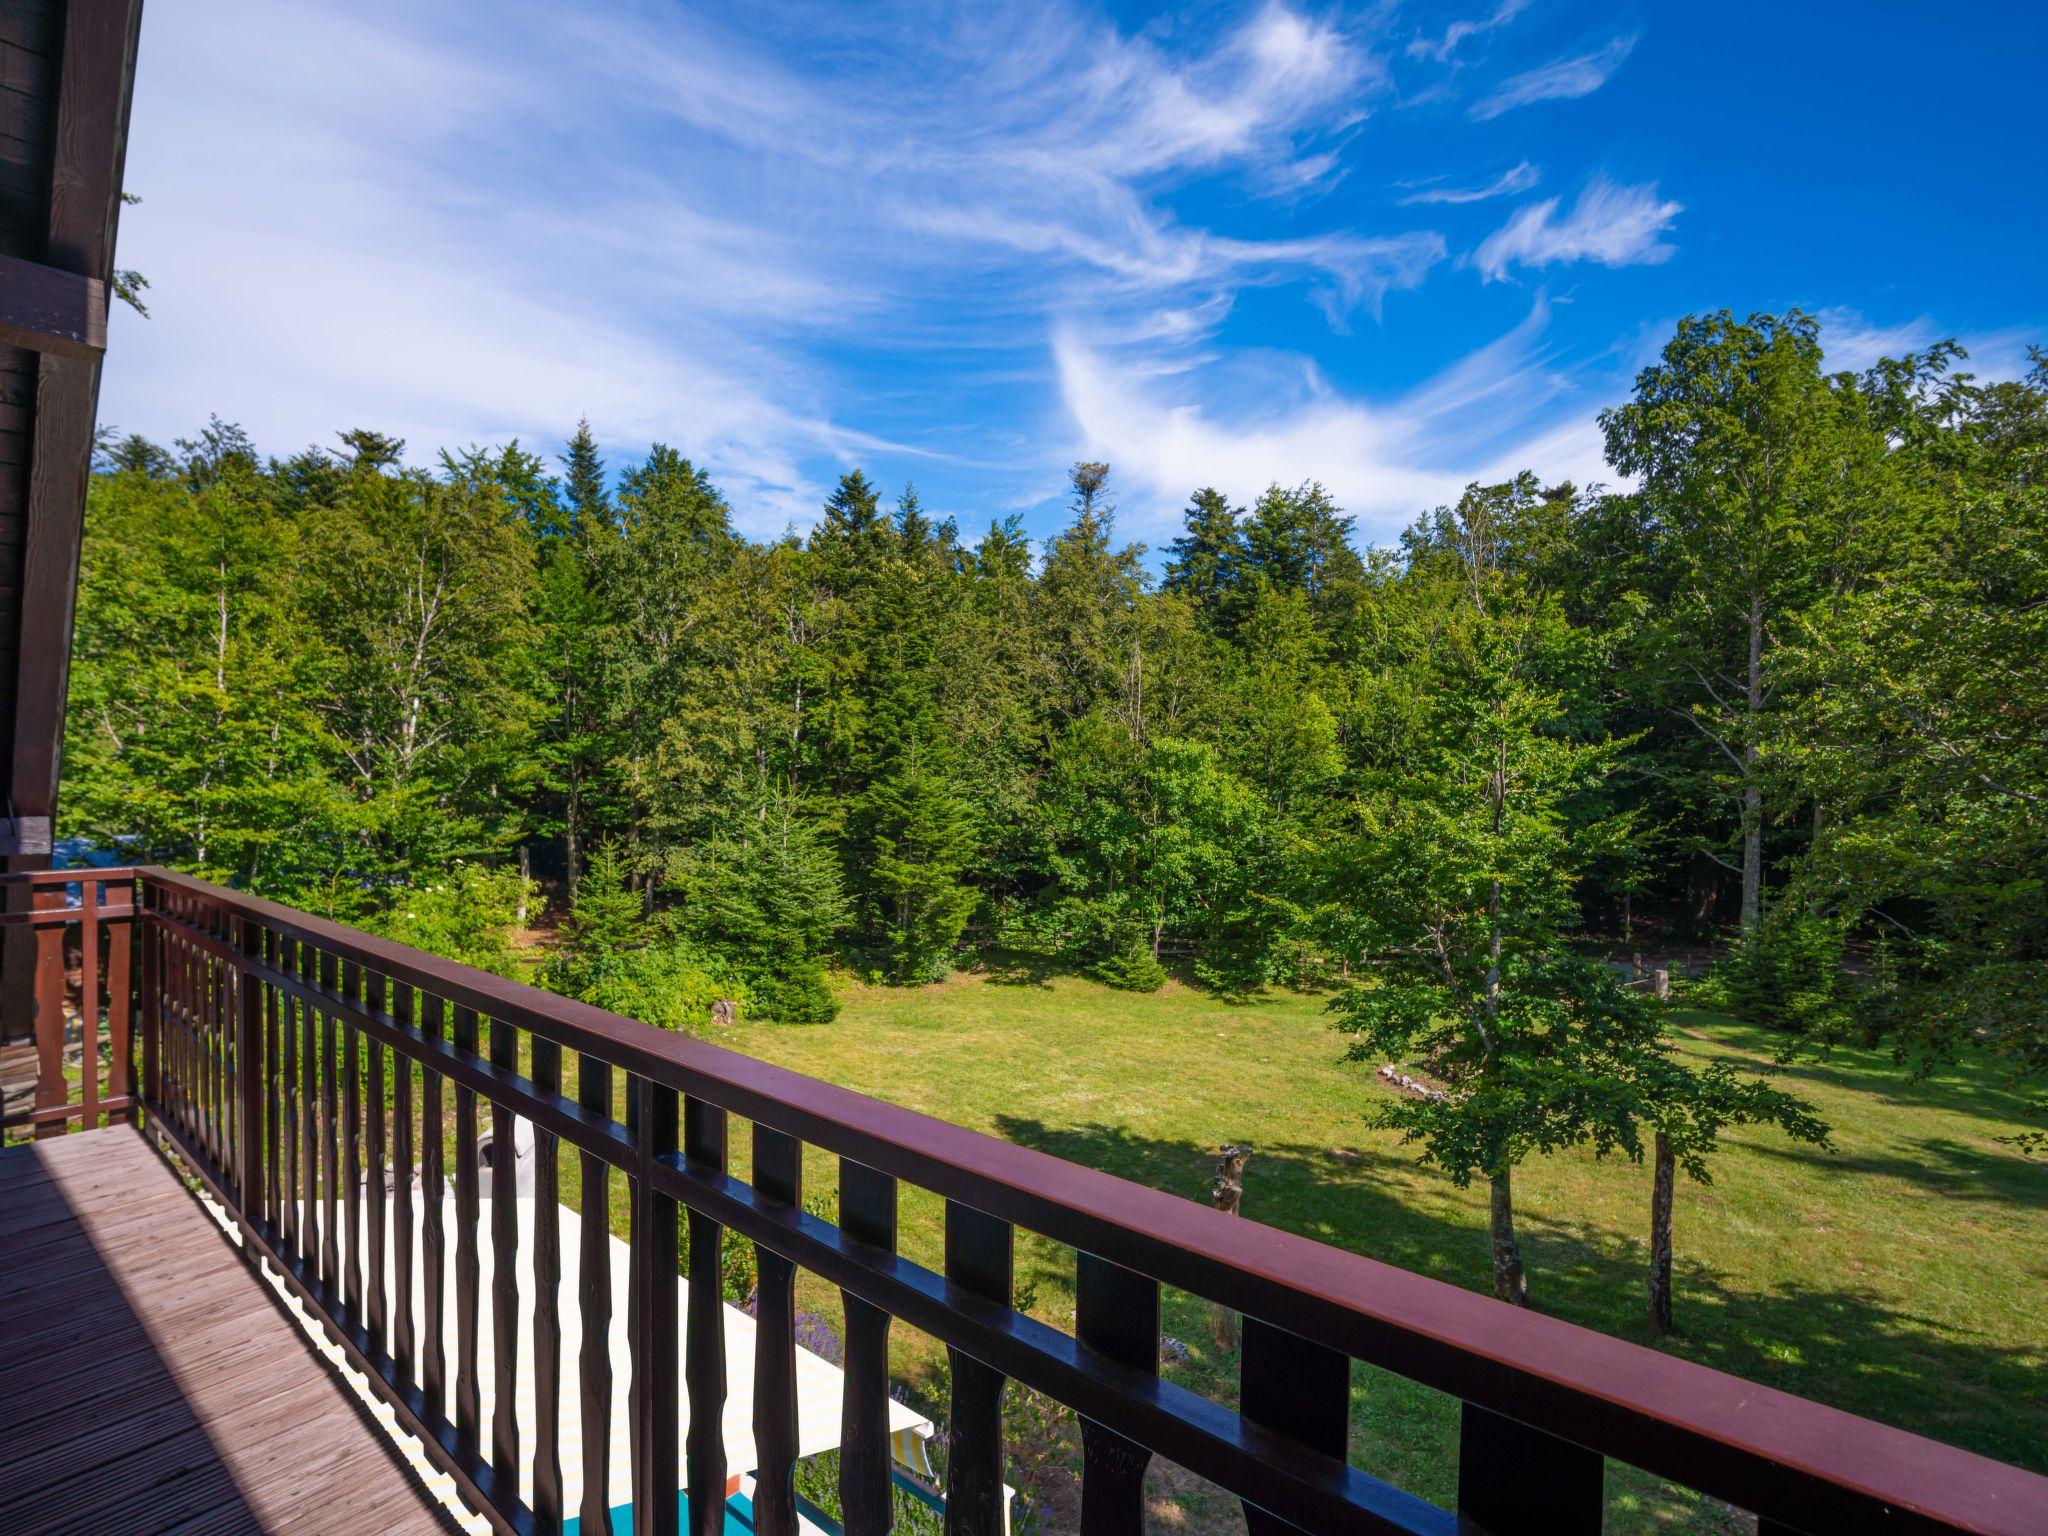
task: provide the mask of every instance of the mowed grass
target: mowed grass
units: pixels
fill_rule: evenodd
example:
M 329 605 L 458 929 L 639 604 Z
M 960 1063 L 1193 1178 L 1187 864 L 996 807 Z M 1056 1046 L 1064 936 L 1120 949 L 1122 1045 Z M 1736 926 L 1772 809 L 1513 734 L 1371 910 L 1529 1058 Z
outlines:
M 1532 1161 L 1516 1174 L 1518 1217 L 1538 1309 L 2021 1465 L 2048 1471 L 2048 1302 L 2048 1171 L 1997 1140 L 2020 1128 L 2019 1099 L 1985 1069 L 1966 1066 L 1914 1083 L 1881 1052 L 1847 1051 L 1781 1068 L 1772 1059 L 1779 1037 L 1711 1015 L 1681 1011 L 1674 1020 L 1685 1051 L 1734 1056 L 1810 1098 L 1834 1128 L 1836 1149 L 1822 1153 L 1762 1130 L 1731 1133 L 1710 1188 L 1681 1182 L 1676 1219 L 1679 1338 L 1658 1341 L 1644 1322 L 1643 1276 L 1650 1183 L 1647 1167 L 1571 1154 Z M 728 1046 L 978 1130 L 1191 1198 L 1205 1199 L 1216 1147 L 1227 1140 L 1253 1145 L 1244 1201 L 1248 1217 L 1477 1290 L 1489 1283 L 1484 1190 L 1458 1189 L 1361 1117 L 1386 1089 L 1364 1064 L 1346 1064 L 1321 998 L 1286 995 L 1235 1005 L 1179 985 L 1145 996 L 1019 967 L 911 991 L 850 986 L 835 1024 L 805 1027 L 744 1022 L 715 1036 Z M 1457 1410 L 1450 1398 L 1363 1366 L 1354 1374 L 1353 1463 L 1439 1504 L 1454 1500 Z M 1610 1530 L 1741 1530 L 1739 1516 L 1618 1467 L 1609 1476 Z M 1205 1306 L 1169 1293 L 1163 1329 L 1190 1349 L 1169 1375 L 1221 1401 L 1233 1398 L 1235 1365 L 1211 1344 Z M 1033 1312 L 1062 1327 L 1072 1326 L 1072 1253 L 1028 1238 L 1019 1242 L 1019 1282 Z M 1235 1504 L 1191 1474 L 1162 1470 L 1153 1523 L 1197 1532 L 1239 1527 Z M 943 1351 L 898 1324 L 892 1368 L 921 1403 L 943 1411 Z M 938 1199 L 905 1190 L 902 1248 L 933 1267 L 942 1256 Z M 810 1279 L 803 1303 L 837 1318 L 833 1293 Z M 831 1193 L 830 1160 L 813 1155 L 809 1187 Z M 1072 1508 L 1051 1496 L 1047 1524 L 1066 1527 Z M 745 1171 L 745 1127 L 735 1127 L 736 1164 Z M 1041 1458 L 1056 1464 L 1072 1446 L 1051 1445 Z

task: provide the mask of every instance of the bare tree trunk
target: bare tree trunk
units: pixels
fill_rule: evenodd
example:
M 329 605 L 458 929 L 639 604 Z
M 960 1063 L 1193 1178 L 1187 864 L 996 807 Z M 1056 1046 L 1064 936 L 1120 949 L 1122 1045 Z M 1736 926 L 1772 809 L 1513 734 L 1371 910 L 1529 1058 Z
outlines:
M 1763 605 L 1760 591 L 1751 596 L 1749 615 L 1747 684 L 1745 697 L 1746 723 L 1742 757 L 1742 854 L 1740 932 L 1746 936 L 1754 930 L 1760 918 L 1762 882 L 1762 840 L 1763 824 L 1758 735 L 1763 703 L 1762 647 L 1763 641 Z
M 515 921 L 522 928 L 527 923 L 529 894 L 532 879 L 530 850 L 527 844 L 522 843 L 517 846 L 517 857 L 520 888 Z
M 1234 1216 L 1241 1214 L 1244 1168 L 1254 1149 L 1249 1146 L 1226 1144 L 1219 1149 L 1211 1192 L 1212 1204 L 1219 1210 Z M 1236 1312 L 1218 1302 L 1211 1306 L 1212 1335 L 1219 1350 L 1235 1350 L 1240 1342 L 1239 1321 Z
M 1660 1128 L 1655 1135 L 1648 1291 L 1649 1318 L 1653 1329 L 1661 1335 L 1669 1335 L 1674 1329 L 1672 1312 L 1673 1206 L 1675 1174 L 1674 1158 L 1667 1135 Z
M 1490 1206 L 1494 1293 L 1496 1298 L 1520 1306 L 1529 1306 L 1529 1293 L 1526 1271 L 1515 1233 L 1512 1206 L 1511 1173 L 1504 1169 L 1490 1179 Z

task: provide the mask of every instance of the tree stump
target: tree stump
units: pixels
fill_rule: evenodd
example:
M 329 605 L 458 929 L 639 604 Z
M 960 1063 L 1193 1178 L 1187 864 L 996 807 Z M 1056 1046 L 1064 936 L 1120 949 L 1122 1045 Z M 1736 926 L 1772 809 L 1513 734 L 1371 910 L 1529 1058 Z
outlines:
M 1247 1145 L 1226 1144 L 1219 1149 L 1211 1191 L 1211 1200 L 1216 1209 L 1232 1216 L 1241 1215 L 1244 1168 L 1254 1149 Z M 1219 1303 L 1211 1303 L 1211 1324 L 1214 1341 L 1220 1350 L 1235 1350 L 1241 1341 L 1237 1313 Z
M 737 1022 L 737 1005 L 733 999 L 719 998 L 714 1001 L 711 1010 L 711 1023 L 723 1027 L 731 1027 Z

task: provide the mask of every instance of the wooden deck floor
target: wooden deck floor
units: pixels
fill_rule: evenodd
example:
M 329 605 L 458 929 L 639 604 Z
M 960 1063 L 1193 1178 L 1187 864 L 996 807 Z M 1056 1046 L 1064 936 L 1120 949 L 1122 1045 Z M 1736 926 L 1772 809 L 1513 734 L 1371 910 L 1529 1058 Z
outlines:
M 318 1356 L 215 1222 L 137 1132 L 121 1126 L 0 1150 L 0 1532 L 285 1532 L 446 1532 L 453 1528 L 350 1393 Z

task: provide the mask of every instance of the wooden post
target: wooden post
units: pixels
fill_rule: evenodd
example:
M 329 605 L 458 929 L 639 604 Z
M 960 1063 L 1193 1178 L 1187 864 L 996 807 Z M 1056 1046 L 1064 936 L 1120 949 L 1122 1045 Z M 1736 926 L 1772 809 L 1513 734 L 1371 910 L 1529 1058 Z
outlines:
M 252 918 L 239 918 L 239 937 L 244 966 L 227 968 L 235 975 L 239 1002 L 235 1052 L 239 1138 L 237 1143 L 240 1220 L 259 1220 L 262 1209 L 264 1067 L 262 999 L 264 989 L 253 968 L 261 962 L 262 930 Z
M 1233 1216 L 1241 1214 L 1244 1168 L 1254 1149 L 1247 1145 L 1226 1144 L 1219 1149 L 1210 1199 L 1217 1210 Z M 1219 1350 L 1235 1350 L 1239 1343 L 1239 1327 L 1237 1315 L 1229 1308 L 1219 1303 L 1211 1303 L 1211 1323 L 1214 1340 Z
M 1671 974 L 1668 969 L 1659 967 L 1654 972 L 1654 996 L 1661 1001 L 1668 1000 L 1671 995 Z

